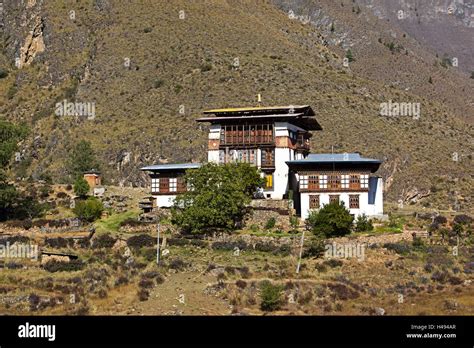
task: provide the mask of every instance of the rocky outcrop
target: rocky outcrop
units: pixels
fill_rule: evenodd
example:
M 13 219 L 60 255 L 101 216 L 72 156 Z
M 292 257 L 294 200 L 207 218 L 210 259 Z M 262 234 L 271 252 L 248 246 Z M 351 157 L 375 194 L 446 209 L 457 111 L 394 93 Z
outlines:
M 25 39 L 24 45 L 20 47 L 20 56 L 19 60 L 17 64 L 18 68 L 22 68 L 23 66 L 27 66 L 31 64 L 36 55 L 40 53 L 45 51 L 45 46 L 43 38 L 44 22 L 43 18 L 37 17 L 34 23 L 34 26 Z

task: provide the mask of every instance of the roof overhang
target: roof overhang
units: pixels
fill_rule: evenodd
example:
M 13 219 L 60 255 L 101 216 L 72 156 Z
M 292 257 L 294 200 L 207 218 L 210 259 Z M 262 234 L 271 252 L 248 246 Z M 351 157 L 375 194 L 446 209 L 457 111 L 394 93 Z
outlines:
M 358 154 L 315 154 L 311 154 L 305 159 L 288 161 L 285 163 L 289 166 L 290 170 L 296 171 L 327 170 L 342 170 L 346 169 L 365 170 L 370 170 L 372 173 L 377 171 L 383 161 L 376 159 L 360 157 Z
M 322 128 L 315 118 L 309 117 L 303 113 L 292 113 L 290 114 L 280 114 L 252 115 L 239 116 L 237 115 L 221 116 L 205 117 L 199 118 L 195 121 L 200 122 L 209 122 L 215 124 L 222 124 L 239 122 L 254 122 L 274 120 L 276 121 L 283 122 L 287 121 L 308 130 L 322 130 Z
M 144 171 L 159 172 L 183 171 L 185 171 L 189 169 L 196 169 L 201 167 L 201 163 L 182 163 L 180 164 L 162 164 L 152 165 L 140 168 L 140 170 Z

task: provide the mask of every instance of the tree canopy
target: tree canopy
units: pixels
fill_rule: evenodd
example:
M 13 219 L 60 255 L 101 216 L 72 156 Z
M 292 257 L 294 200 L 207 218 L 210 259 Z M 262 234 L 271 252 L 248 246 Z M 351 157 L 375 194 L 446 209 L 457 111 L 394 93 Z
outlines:
M 335 202 L 323 206 L 320 210 L 311 212 L 306 222 L 307 228 L 315 234 L 315 235 L 328 238 L 333 237 L 343 236 L 350 233 L 352 228 L 353 218 L 345 207 L 343 202 L 339 203 Z
M 257 188 L 263 186 L 263 181 L 257 168 L 246 163 L 231 163 L 223 165 L 218 165 L 214 163 L 208 163 L 200 168 L 188 170 L 185 176 L 185 181 L 190 189 L 186 192 L 177 196 L 172 209 L 172 221 L 186 232 L 203 233 L 211 229 L 233 229 L 242 219 L 246 212 L 245 207 L 250 201 Z
M 18 191 L 15 186 L 9 183 L 7 175 L 5 171 L 14 153 L 17 149 L 19 142 L 26 137 L 28 130 L 23 126 L 19 126 L 0 119 L 0 162 L 1 166 L 0 171 L 0 220 L 15 219 L 21 219 L 32 218 L 40 215 L 44 209 L 43 205 L 38 204 L 36 200 L 29 196 Z
M 76 179 L 81 176 L 82 176 L 84 172 L 89 171 L 93 169 L 98 170 L 99 168 L 99 163 L 96 158 L 90 141 L 83 140 L 76 144 L 76 145 L 73 149 L 70 156 L 68 166 L 69 166 L 69 170 L 73 178 Z

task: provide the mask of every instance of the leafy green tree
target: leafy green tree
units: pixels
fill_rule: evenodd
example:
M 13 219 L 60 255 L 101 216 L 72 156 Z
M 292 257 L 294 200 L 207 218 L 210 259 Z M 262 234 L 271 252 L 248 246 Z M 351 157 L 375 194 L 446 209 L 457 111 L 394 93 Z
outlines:
M 374 230 L 372 229 L 374 228 L 371 220 L 367 218 L 368 217 L 364 214 L 357 216 L 355 230 L 359 232 L 370 231 Z
M 78 177 L 74 183 L 74 193 L 78 196 L 83 198 L 86 197 L 89 191 L 90 187 L 86 180 L 82 177 Z
M 69 164 L 70 172 L 75 179 L 82 176 L 84 172 L 94 169 L 99 170 L 99 163 L 96 158 L 91 144 L 90 142 L 83 140 L 76 144 L 76 145 L 72 151 L 69 160 Z
M 343 202 L 339 203 L 336 202 L 325 205 L 317 211 L 312 211 L 306 221 L 306 225 L 307 229 L 313 232 L 316 236 L 325 237 L 335 237 L 350 234 L 353 221 L 353 218 L 350 214 L 349 210 L 346 209 Z
M 272 284 L 268 281 L 264 281 L 261 285 L 261 302 L 260 306 L 263 311 L 274 311 L 280 309 L 283 303 L 282 292 L 282 286 Z
M 0 120 L 0 162 L 1 166 L 0 173 L 0 221 L 11 219 L 30 219 L 39 216 L 43 213 L 45 206 L 38 204 L 38 202 L 27 194 L 19 192 L 13 184 L 9 183 L 4 168 L 7 168 L 13 154 L 17 149 L 18 142 L 25 138 L 28 132 L 26 127 L 13 124 L 4 120 Z
M 211 229 L 232 229 L 236 227 L 237 223 L 241 222 L 246 212 L 246 205 L 250 203 L 251 199 L 257 188 L 262 186 L 264 182 L 257 168 L 246 163 L 231 163 L 223 165 L 218 165 L 214 163 L 209 163 L 197 169 L 188 170 L 185 176 L 186 183 L 191 189 L 177 197 L 172 208 L 172 222 L 181 228 L 184 232 L 203 233 Z
M 26 137 L 28 132 L 27 128 L 23 126 L 19 126 L 3 120 L 0 120 L 0 164 L 2 168 L 6 168 L 9 163 L 13 154 L 17 149 L 17 144 Z
M 94 197 L 90 197 L 86 200 L 81 200 L 77 202 L 73 210 L 76 216 L 87 221 L 92 222 L 100 217 L 104 209 L 103 205 L 101 201 Z

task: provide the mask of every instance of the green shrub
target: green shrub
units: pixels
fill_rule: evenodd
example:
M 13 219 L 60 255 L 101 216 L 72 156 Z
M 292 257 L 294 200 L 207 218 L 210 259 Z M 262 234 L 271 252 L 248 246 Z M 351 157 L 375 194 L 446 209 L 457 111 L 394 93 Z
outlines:
M 349 48 L 346 52 L 346 53 L 345 57 L 347 58 L 349 62 L 353 62 L 355 60 L 353 56 L 352 52 Z
M 266 311 L 274 311 L 280 309 L 283 303 L 282 294 L 282 287 L 278 285 L 274 285 L 267 281 L 263 281 L 260 287 L 261 292 L 260 297 L 261 295 L 261 302 L 260 306 L 261 310 Z
M 369 220 L 365 214 L 362 214 L 357 217 L 355 229 L 357 232 L 372 231 L 374 228 L 371 220 Z
M 77 271 L 83 269 L 84 265 L 82 261 L 78 259 L 69 261 L 70 262 L 54 260 L 54 259 L 46 262 L 43 266 L 44 269 L 49 272 L 68 271 Z
M 206 64 L 202 64 L 200 67 L 200 69 L 203 73 L 204 72 L 212 70 L 212 64 L 208 63 L 204 63 Z
M 461 236 L 464 231 L 463 225 L 457 223 L 453 225 L 452 229 L 452 233 L 456 236 Z
M 153 82 L 153 86 L 155 89 L 159 88 L 164 85 L 164 80 L 162 79 L 158 79 Z
M 253 223 L 250 227 L 250 230 L 253 232 L 258 232 L 259 228 L 258 225 L 254 224 Z
M 473 218 L 469 216 L 464 214 L 456 215 L 453 221 L 456 224 L 463 224 L 467 225 L 472 223 L 473 222 Z
M 93 239 L 92 247 L 95 249 L 106 248 L 112 248 L 116 241 L 116 239 L 112 237 L 109 233 L 105 233 L 97 236 Z
M 325 241 L 324 239 L 315 237 L 311 239 L 309 243 L 304 250 L 303 255 L 306 258 L 315 257 L 317 258 L 323 255 L 325 251 Z
M 139 235 L 134 236 L 130 237 L 127 241 L 127 244 L 129 247 L 138 249 L 144 247 L 151 247 L 155 245 L 157 240 L 153 237 L 147 234 L 141 234 Z
M 81 200 L 77 202 L 73 210 L 76 216 L 87 221 L 92 222 L 100 217 L 104 209 L 103 205 L 101 201 L 94 197 L 90 197 L 86 200 Z
M 90 189 L 90 187 L 87 181 L 82 177 L 78 177 L 74 183 L 74 193 L 78 196 L 82 198 L 86 197 Z
M 350 213 L 345 207 L 343 202 L 339 203 L 332 203 L 325 205 L 318 211 L 312 211 L 306 221 L 306 225 L 307 229 L 313 232 L 316 236 L 327 237 L 334 237 L 348 235 L 351 231 L 353 220 L 353 218 Z
M 276 219 L 274 217 L 270 217 L 267 221 L 264 228 L 267 230 L 274 228 L 276 224 Z
M 421 237 L 414 237 L 412 243 L 413 249 L 419 251 L 424 251 L 425 249 L 425 245 Z
M 297 232 L 297 230 L 299 226 L 299 218 L 296 216 L 291 216 L 290 219 L 290 225 L 292 229 L 292 231 Z
M 409 245 L 408 244 L 396 243 L 387 243 L 383 245 L 383 247 L 389 250 L 395 251 L 397 254 L 406 255 L 410 253 L 411 249 Z

